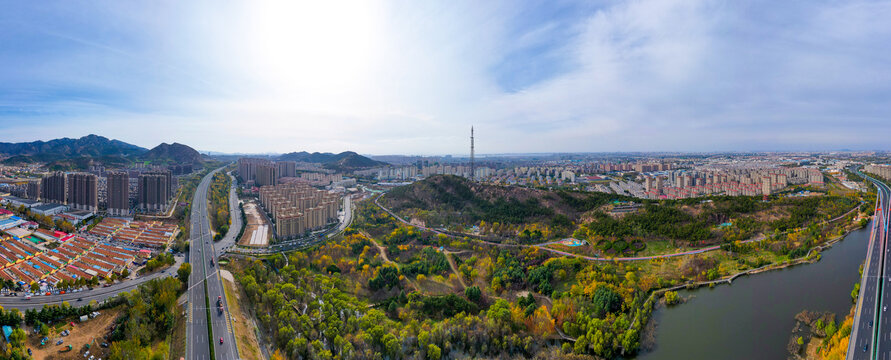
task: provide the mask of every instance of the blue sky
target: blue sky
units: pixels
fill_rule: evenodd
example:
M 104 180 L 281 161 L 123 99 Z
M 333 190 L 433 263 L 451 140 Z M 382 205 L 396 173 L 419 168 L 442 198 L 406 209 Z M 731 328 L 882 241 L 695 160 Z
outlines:
M 4 2 L 0 21 L 0 141 L 27 141 L 97 134 L 148 147 L 164 142 L 180 141 L 201 150 L 229 152 L 354 151 L 373 154 L 465 154 L 469 127 L 476 126 L 478 152 L 663 151 L 889 149 L 891 106 L 891 1 L 751 1 L 663 0 L 617 1 L 407 1 L 251 2 L 188 1 Z

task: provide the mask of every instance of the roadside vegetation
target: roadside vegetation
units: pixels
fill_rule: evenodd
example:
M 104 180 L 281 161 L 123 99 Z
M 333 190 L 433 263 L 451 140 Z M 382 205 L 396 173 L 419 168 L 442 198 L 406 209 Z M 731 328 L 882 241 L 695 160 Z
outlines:
M 211 225 L 216 234 L 213 240 L 220 240 L 227 234 L 230 225 L 229 192 L 231 185 L 231 177 L 223 171 L 219 171 L 213 175 L 211 184 L 208 190 L 209 211 L 209 215 L 211 219 Z

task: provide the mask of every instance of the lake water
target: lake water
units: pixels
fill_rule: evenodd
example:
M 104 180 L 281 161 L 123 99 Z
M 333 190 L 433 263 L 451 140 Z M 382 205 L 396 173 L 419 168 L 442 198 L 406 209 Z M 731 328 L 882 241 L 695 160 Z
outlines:
M 656 346 L 652 351 L 640 353 L 636 358 L 640 360 L 682 359 L 787 359 L 786 347 L 795 323 L 794 315 L 803 310 L 834 312 L 839 324 L 853 305 L 850 294 L 859 279 L 858 269 L 866 255 L 870 225 L 847 235 L 845 239 L 822 253 L 822 259 L 814 264 L 809 264 L 737 278 L 732 284 L 679 292 L 682 297 L 692 297 L 684 304 L 668 308 L 661 307 L 653 313 L 656 324 Z

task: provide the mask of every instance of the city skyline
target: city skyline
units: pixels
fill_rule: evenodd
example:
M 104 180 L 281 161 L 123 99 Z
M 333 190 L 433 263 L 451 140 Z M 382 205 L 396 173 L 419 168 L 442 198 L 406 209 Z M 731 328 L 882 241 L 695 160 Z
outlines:
M 202 151 L 232 153 L 338 152 L 350 150 L 365 154 L 467 154 L 467 128 L 475 126 L 478 154 L 565 152 L 889 150 L 881 136 L 891 131 L 890 112 L 882 103 L 891 92 L 891 73 L 886 66 L 891 28 L 884 20 L 891 11 L 891 3 L 880 1 L 728 4 L 705 1 L 647 1 L 634 2 L 486 3 L 459 2 L 444 4 L 373 2 L 298 5 L 286 3 L 220 4 L 14 4 L 0 18 L 0 43 L 8 50 L 0 59 L 6 70 L 0 78 L 0 126 L 8 143 L 98 134 L 148 148 L 162 142 L 181 142 Z

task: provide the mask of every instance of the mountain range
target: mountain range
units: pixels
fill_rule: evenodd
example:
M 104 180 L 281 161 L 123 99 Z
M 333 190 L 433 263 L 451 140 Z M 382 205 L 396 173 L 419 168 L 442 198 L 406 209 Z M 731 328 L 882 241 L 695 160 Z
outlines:
M 387 165 L 387 163 L 373 160 L 351 151 L 342 152 L 338 154 L 330 153 L 321 153 L 317 152 L 311 153 L 304 151 L 299 152 L 293 152 L 280 155 L 275 159 L 282 161 L 292 161 L 323 164 L 323 167 L 335 170 L 345 171 L 368 168 L 379 166 Z
M 67 138 L 56 139 L 48 141 L 38 141 L 18 143 L 0 143 L 0 153 L 4 158 L 1 163 L 9 165 L 17 165 L 35 163 L 45 163 L 50 169 L 59 170 L 85 169 L 91 165 L 124 166 L 134 162 L 146 161 L 156 164 L 181 163 L 199 163 L 203 160 L 201 155 L 195 150 L 188 146 L 176 143 L 170 144 L 163 143 L 150 150 L 125 142 L 91 134 L 77 139 Z

